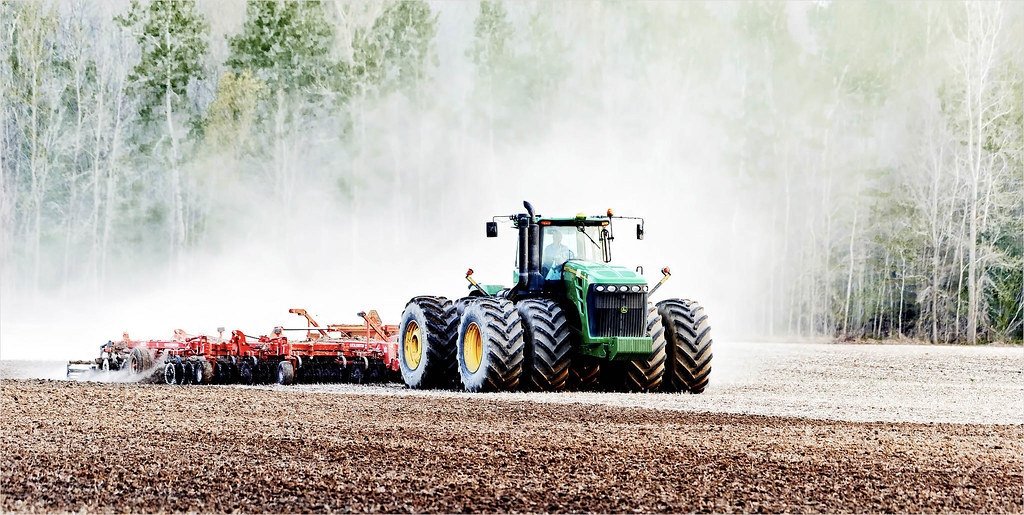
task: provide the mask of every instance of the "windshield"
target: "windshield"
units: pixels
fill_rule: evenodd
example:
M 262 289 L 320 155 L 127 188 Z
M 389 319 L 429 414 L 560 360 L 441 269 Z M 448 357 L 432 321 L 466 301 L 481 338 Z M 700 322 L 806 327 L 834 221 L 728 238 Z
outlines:
M 595 226 L 541 226 L 541 274 L 548 280 L 556 280 L 561 278 L 562 265 L 566 260 L 575 259 L 598 262 L 602 261 L 602 252 L 600 234 L 601 227 Z

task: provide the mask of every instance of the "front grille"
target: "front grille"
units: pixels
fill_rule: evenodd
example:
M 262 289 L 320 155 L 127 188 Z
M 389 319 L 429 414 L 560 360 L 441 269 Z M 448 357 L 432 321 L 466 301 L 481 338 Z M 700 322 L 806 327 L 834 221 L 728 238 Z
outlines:
M 588 296 L 588 306 L 591 337 L 642 337 L 647 336 L 646 325 L 647 292 L 627 293 L 620 293 L 598 292 L 591 290 Z M 622 312 L 622 307 L 626 307 L 626 313 Z

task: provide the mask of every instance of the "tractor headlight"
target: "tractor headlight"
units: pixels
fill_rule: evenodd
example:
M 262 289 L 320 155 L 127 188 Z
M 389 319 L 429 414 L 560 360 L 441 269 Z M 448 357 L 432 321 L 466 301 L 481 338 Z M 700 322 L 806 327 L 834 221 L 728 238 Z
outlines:
M 624 285 L 622 285 L 618 287 L 618 289 L 620 292 L 624 292 L 628 291 L 628 286 Z
M 640 290 L 640 286 L 636 285 L 632 285 L 634 286 L 631 286 L 630 290 L 634 292 L 639 292 Z
M 604 291 L 605 287 L 602 285 L 598 285 L 594 287 L 596 291 L 600 292 Z

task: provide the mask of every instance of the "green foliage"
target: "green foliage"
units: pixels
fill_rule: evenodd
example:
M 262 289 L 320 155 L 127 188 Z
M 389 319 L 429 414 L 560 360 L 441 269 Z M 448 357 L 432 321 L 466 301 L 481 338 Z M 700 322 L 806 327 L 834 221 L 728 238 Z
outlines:
M 203 61 L 208 49 L 207 35 L 208 25 L 202 14 L 197 11 L 194 0 L 153 0 L 145 4 L 133 0 L 126 14 L 118 16 L 114 19 L 134 36 L 139 47 L 140 59 L 128 76 L 131 91 L 138 99 L 138 113 L 142 123 L 152 123 L 166 114 L 167 105 L 173 111 L 185 109 L 189 106 L 187 88 L 191 82 L 202 79 L 205 74 Z
M 476 66 L 484 82 L 489 85 L 502 79 L 508 80 L 508 68 L 513 56 L 511 45 L 511 39 L 514 31 L 511 23 L 508 19 L 508 13 L 502 2 L 491 2 L 485 1 L 480 3 L 480 10 L 474 22 L 474 39 L 466 53 L 469 58 Z
M 249 69 L 237 74 L 231 71 L 225 72 L 219 81 L 216 97 L 207 109 L 204 130 L 205 140 L 209 148 L 214 151 L 230 150 L 237 152 L 248 149 L 250 139 L 254 124 L 259 101 L 267 96 L 267 86 L 250 72 Z
M 357 30 L 353 38 L 354 62 L 351 73 L 352 80 L 358 85 L 357 93 L 363 95 L 376 91 L 383 95 L 397 91 L 412 97 L 418 96 L 430 79 L 430 70 L 439 63 L 434 44 L 437 18 L 426 2 L 419 0 L 404 0 L 388 4 L 369 30 Z
M 330 81 L 337 72 L 336 64 L 331 60 L 331 52 L 334 42 L 334 31 L 324 18 L 323 6 L 319 1 L 299 2 L 249 1 L 246 7 L 246 17 L 241 33 L 229 38 L 231 54 L 225 63 L 237 73 L 250 70 L 273 91 L 281 90 L 289 94 L 302 91 L 307 92 Z

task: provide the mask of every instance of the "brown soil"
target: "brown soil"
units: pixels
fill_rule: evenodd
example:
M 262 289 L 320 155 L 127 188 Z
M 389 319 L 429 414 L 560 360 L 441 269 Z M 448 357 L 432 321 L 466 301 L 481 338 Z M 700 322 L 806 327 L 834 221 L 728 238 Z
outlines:
M 4 380 L 0 400 L 0 510 L 7 512 L 57 511 L 356 512 L 1022 512 L 1024 440 L 1021 426 L 833 422 L 790 418 L 681 412 L 607 406 L 564 405 L 461 397 L 448 398 L 310 393 L 222 388 Z

